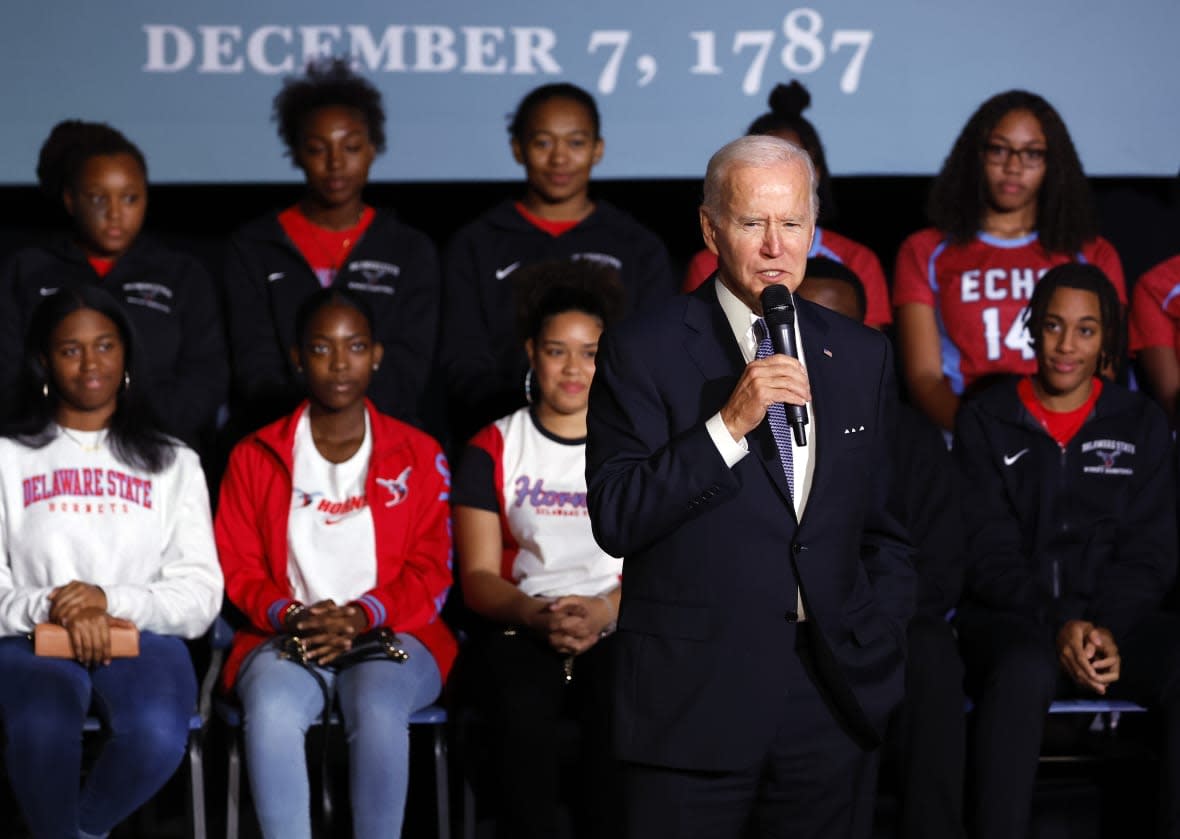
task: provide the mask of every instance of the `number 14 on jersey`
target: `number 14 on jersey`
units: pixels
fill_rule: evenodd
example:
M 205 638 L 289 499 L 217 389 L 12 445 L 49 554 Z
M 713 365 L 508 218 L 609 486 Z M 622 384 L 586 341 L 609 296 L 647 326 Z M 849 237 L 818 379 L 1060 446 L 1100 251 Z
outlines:
M 1000 360 L 1004 348 L 1021 353 L 1022 360 L 1031 360 L 1035 358 L 1035 352 L 1031 346 L 1026 321 L 1028 310 L 1027 306 L 1020 309 L 1006 330 L 1002 331 L 1001 315 L 999 307 L 987 307 L 982 312 L 982 316 L 988 361 Z M 1001 345 L 1001 335 L 1003 331 L 1002 346 Z

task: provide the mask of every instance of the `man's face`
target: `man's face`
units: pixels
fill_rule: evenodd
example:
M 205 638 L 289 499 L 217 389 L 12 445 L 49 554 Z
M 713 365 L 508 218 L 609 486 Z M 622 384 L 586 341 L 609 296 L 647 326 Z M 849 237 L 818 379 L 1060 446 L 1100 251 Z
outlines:
M 802 162 L 786 162 L 766 167 L 737 165 L 728 172 L 722 193 L 721 207 L 715 220 L 702 209 L 700 216 L 704 240 L 709 249 L 718 255 L 720 280 L 754 312 L 761 313 L 760 295 L 767 286 L 781 284 L 794 291 L 802 281 L 814 230 L 808 173 Z

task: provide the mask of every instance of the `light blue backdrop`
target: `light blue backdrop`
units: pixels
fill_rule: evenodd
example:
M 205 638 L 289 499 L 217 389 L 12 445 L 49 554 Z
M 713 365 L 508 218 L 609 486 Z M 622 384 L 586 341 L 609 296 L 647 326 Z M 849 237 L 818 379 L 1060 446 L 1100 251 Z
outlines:
M 797 76 L 812 90 L 812 110 L 835 174 L 929 174 L 937 169 L 965 118 L 987 95 L 1019 85 L 1044 94 L 1062 111 L 1091 175 L 1171 175 L 1180 165 L 1180 3 L 1175 0 L 987 0 L 815 0 L 808 4 L 754 0 L 739 4 L 700 0 L 460 1 L 437 0 L 6 0 L 0 13 L 0 100 L 6 108 L 0 138 L 0 183 L 32 183 L 37 148 L 54 121 L 73 116 L 109 121 L 144 147 L 156 182 L 278 181 L 294 179 L 268 117 L 279 79 L 317 52 L 352 53 L 385 94 L 389 116 L 390 147 L 373 172 L 376 179 L 415 181 L 517 178 L 506 143 L 505 117 L 524 92 L 540 83 L 569 79 L 595 92 L 602 108 L 607 149 L 598 177 L 698 177 L 710 152 L 739 133 L 762 110 L 773 84 Z

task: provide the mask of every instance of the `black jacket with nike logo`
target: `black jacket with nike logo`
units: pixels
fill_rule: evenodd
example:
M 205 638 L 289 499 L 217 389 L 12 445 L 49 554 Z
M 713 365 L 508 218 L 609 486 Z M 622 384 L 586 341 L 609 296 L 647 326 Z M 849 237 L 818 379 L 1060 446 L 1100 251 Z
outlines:
M 522 266 L 548 260 L 587 259 L 617 269 L 626 295 L 626 313 L 646 308 L 677 293 L 678 286 L 664 242 L 628 214 L 603 201 L 597 201 L 594 211 L 572 229 L 556 237 L 536 227 L 519 213 L 511 199 L 496 206 L 455 233 L 445 255 L 445 312 L 440 349 L 440 362 L 451 398 L 452 424 L 462 441 L 474 431 L 525 404 L 523 384 L 528 365 L 521 340 L 516 332 L 516 314 L 511 275 Z
M 1106 381 L 1093 410 L 1074 438 L 1061 448 L 1029 413 L 1018 396 L 1015 379 L 999 383 L 963 405 L 958 415 L 954 451 L 964 475 L 964 517 L 969 550 L 965 598 L 993 609 L 1023 614 L 1058 627 L 1069 619 L 1084 619 L 1109 628 L 1118 642 L 1139 617 L 1158 609 L 1174 583 L 1177 570 L 1176 479 L 1171 437 L 1163 411 L 1146 397 Z
M 322 287 L 319 279 L 283 229 L 275 212 L 245 224 L 232 238 L 224 279 L 232 357 L 235 420 L 242 430 L 250 430 L 291 412 L 305 393 L 290 356 L 295 340 L 295 316 L 301 303 Z M 436 248 L 428 236 L 398 221 L 390 211 L 380 210 L 352 249 L 331 285 L 349 289 L 368 301 L 374 315 L 374 338 L 384 346 L 384 357 L 370 384 L 369 397 L 381 412 L 420 426 L 421 401 L 433 359 L 438 325 L 440 280 Z

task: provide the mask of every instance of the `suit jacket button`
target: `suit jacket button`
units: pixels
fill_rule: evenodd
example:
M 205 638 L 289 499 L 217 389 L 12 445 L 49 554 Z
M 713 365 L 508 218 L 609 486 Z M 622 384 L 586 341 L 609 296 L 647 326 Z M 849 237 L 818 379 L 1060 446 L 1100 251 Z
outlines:
M 794 555 L 798 555 L 805 549 L 803 545 L 797 542 L 793 542 L 791 546 L 791 550 Z
M 784 616 L 788 623 L 796 623 L 798 620 L 798 613 L 794 610 L 788 610 Z

